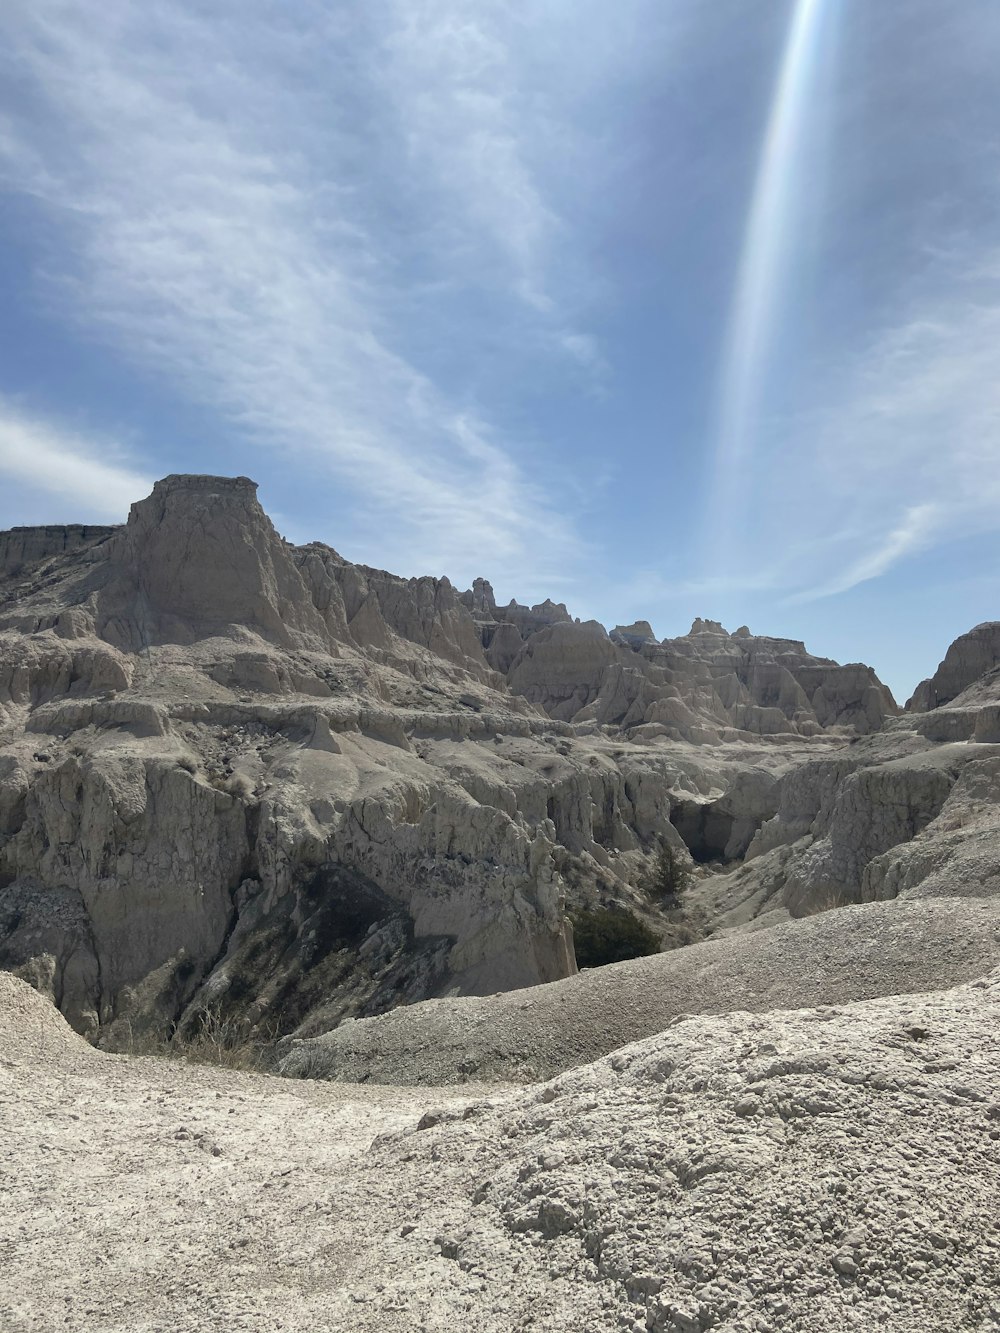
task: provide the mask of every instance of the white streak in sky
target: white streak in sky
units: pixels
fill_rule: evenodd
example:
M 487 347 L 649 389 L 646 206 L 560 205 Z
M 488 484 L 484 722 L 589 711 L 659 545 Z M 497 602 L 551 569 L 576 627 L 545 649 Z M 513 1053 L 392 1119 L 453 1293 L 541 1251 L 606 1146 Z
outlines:
M 766 133 L 751 206 L 725 350 L 719 394 L 720 422 L 716 450 L 712 508 L 721 520 L 721 529 L 731 540 L 736 534 L 736 510 L 757 421 L 763 375 L 781 292 L 781 281 L 793 241 L 796 197 L 808 184 L 797 170 L 808 109 L 808 94 L 816 76 L 825 0 L 796 0 Z M 722 544 L 723 559 L 730 560 L 732 551 L 725 539 Z

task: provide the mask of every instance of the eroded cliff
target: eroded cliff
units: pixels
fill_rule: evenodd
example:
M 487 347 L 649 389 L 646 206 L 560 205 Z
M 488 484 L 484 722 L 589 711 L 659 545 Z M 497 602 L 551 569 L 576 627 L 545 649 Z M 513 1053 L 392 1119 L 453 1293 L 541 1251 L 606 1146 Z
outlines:
M 275 533 L 248 478 L 166 477 L 118 529 L 38 529 L 30 540 L 9 534 L 0 598 L 0 961 L 52 996 L 78 1029 L 110 1045 L 187 1022 L 207 1008 L 301 1035 L 432 995 L 486 993 L 560 979 L 576 969 L 565 909 L 594 903 L 635 912 L 656 930 L 665 919 L 640 886 L 658 840 L 670 841 L 684 862 L 731 863 L 745 856 L 757 879 L 734 889 L 716 865 L 695 883 L 702 932 L 760 913 L 808 911 L 822 895 L 884 896 L 904 872 L 878 860 L 943 814 L 967 759 L 905 722 L 871 669 L 814 658 L 801 645 L 697 620 L 688 635 L 658 643 L 645 621 L 608 632 L 553 603 L 499 608 L 485 579 L 462 595 L 445 579 L 407 579 L 351 563 L 320 542 L 295 548 Z

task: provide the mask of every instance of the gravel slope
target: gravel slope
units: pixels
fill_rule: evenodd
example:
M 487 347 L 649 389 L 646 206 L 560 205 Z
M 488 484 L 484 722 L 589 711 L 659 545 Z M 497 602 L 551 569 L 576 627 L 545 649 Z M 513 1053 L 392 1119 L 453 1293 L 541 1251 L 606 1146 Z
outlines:
M 795 1008 L 923 991 L 967 981 L 1000 965 L 1000 900 L 954 898 L 869 904 L 846 908 L 747 935 L 706 942 L 673 952 L 588 971 L 562 982 L 483 998 L 426 1001 L 374 1018 L 346 1023 L 325 1036 L 293 1044 L 279 1066 L 285 1075 L 392 1084 L 455 1084 L 470 1080 L 511 1082 L 541 1080 L 596 1059 L 632 1041 L 658 1033 L 680 1015 Z
M 5 1204 L 0 1212 L 0 1327 L 21 1333 L 205 1333 L 222 1328 L 250 1333 L 442 1333 L 474 1328 L 479 1333 L 703 1333 L 818 1333 L 886 1329 L 891 1333 L 995 1333 L 1000 1327 L 1000 1241 L 996 1206 L 1000 1181 L 1000 972 L 957 990 L 817 1010 L 697 1017 L 542 1086 L 500 1090 L 472 1101 L 419 1090 L 298 1083 L 146 1059 L 106 1056 L 55 1036 L 40 1013 L 30 1032 L 0 1018 L 0 1138 Z M 0 988 L 0 1016 L 43 1001 L 5 980 Z
M 441 1093 L 309 1083 L 149 1057 L 101 1054 L 74 1033 L 48 1002 L 14 977 L 0 971 L 0 1329 L 49 1333 L 55 1329 L 94 1333 L 172 1333 L 176 1330 L 317 1330 L 344 1326 L 325 1322 L 328 1293 L 354 1267 L 350 1234 L 331 1244 L 313 1232 L 317 1200 L 328 1196 L 349 1161 L 366 1153 L 376 1136 L 416 1125 L 430 1098 Z

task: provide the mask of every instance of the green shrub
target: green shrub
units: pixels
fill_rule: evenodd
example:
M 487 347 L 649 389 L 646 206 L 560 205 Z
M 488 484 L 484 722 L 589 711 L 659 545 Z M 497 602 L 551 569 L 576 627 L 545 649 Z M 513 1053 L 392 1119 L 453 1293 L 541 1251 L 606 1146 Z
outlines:
M 659 937 L 637 917 L 628 912 L 604 908 L 579 909 L 570 918 L 573 928 L 576 959 L 579 967 L 596 967 L 632 958 L 658 953 L 661 947 Z
M 660 841 L 653 868 L 645 882 L 645 888 L 648 896 L 665 908 L 675 908 L 680 905 L 681 895 L 689 880 L 689 873 L 674 848 L 665 840 Z

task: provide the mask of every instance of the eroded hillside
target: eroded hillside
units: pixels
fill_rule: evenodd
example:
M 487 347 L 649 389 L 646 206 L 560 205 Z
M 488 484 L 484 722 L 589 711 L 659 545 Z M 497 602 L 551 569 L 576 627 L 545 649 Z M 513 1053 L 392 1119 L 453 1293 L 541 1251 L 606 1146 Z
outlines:
M 78 1029 L 111 1044 L 168 1028 L 197 1006 L 221 1007 L 286 1030 L 322 1030 L 342 1018 L 441 993 L 482 993 L 557 979 L 575 970 L 565 907 L 589 901 L 631 907 L 657 927 L 658 911 L 637 886 L 658 838 L 701 861 L 739 858 L 780 801 L 780 777 L 817 748 L 833 754 L 896 710 L 870 670 L 812 659 L 800 644 L 725 632 L 701 621 L 687 638 L 660 644 L 575 621 L 553 604 L 497 610 L 486 583 L 460 596 L 445 579 L 408 579 L 349 563 L 326 545 L 291 546 L 276 534 L 246 478 L 169 477 L 133 508 L 125 527 L 16 530 L 0 539 L 0 847 L 2 962 L 51 995 Z
M 661 839 L 693 870 L 683 940 L 743 931 L 848 902 L 934 893 L 991 893 L 996 884 L 996 651 L 981 626 L 972 649 L 954 650 L 912 710 L 902 715 L 870 668 L 813 658 L 802 645 L 696 620 L 689 635 L 658 643 L 644 622 L 607 631 L 553 603 L 499 607 L 486 580 L 459 594 L 446 579 L 406 579 L 351 563 L 320 543 L 295 548 L 277 535 L 247 479 L 177 476 L 160 481 L 120 528 L 22 528 L 0 537 L 0 963 L 51 996 L 78 1030 L 111 1047 L 165 1035 L 206 1009 L 276 1035 L 325 1033 L 347 1016 L 371 1015 L 435 995 L 485 994 L 555 981 L 576 971 L 567 911 L 589 904 L 633 913 L 670 942 L 670 922 L 642 885 Z

